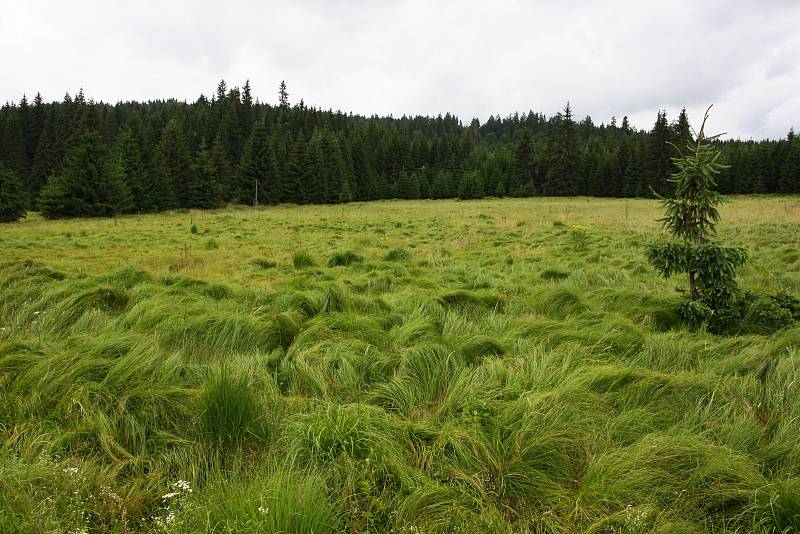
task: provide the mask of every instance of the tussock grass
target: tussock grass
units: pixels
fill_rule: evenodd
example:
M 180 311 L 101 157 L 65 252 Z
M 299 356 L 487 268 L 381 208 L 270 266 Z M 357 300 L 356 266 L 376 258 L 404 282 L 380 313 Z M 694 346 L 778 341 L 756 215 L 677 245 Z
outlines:
M 257 268 L 266 270 L 267 269 L 271 269 L 277 267 L 277 262 L 269 260 L 262 258 L 255 258 L 250 261 L 250 264 Z M 299 267 L 296 263 L 294 267 Z
M 341 252 L 336 252 L 330 256 L 327 261 L 327 267 L 347 266 L 356 263 L 361 263 L 364 259 L 363 257 L 351 251 L 345 251 Z
M 292 255 L 292 260 L 294 267 L 298 269 L 308 267 L 312 267 L 316 266 L 315 260 L 308 254 L 299 250 Z
M 412 255 L 411 252 L 404 248 L 400 247 L 396 247 L 389 250 L 385 257 L 386 261 L 397 262 L 405 262 L 411 259 Z
M 186 213 L 120 217 L 112 232 L 102 220 L 44 222 L 34 214 L 11 226 L 0 225 L 0 467 L 0 532 L 162 532 L 168 516 L 175 532 L 603 532 L 780 533 L 797 531 L 800 463 L 800 326 L 724 337 L 686 329 L 673 311 L 683 279 L 660 280 L 647 265 L 640 248 L 657 230 L 658 203 L 641 200 L 621 201 L 596 199 L 490 199 L 473 202 L 379 202 L 344 211 L 335 206 L 298 206 L 192 212 L 194 222 L 209 233 L 189 234 Z M 748 246 L 752 255 L 740 285 L 769 294 L 799 294 L 796 199 L 738 198 L 725 205 L 720 233 Z M 592 245 L 578 253 L 565 243 L 568 228 L 575 224 L 591 228 Z M 193 244 L 190 260 L 176 260 L 187 239 Z

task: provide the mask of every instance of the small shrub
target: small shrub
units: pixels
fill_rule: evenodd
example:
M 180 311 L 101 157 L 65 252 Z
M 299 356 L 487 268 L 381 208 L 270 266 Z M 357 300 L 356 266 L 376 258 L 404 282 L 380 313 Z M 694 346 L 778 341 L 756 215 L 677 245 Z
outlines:
M 773 297 L 758 296 L 748 307 L 745 317 L 746 321 L 767 330 L 772 331 L 779 330 L 791 324 L 794 320 L 791 310 L 781 306 L 779 302 Z
M 198 228 L 196 224 L 192 224 L 190 228 L 190 233 L 193 234 L 197 234 L 198 232 Z
M 587 228 L 581 225 L 572 225 L 569 230 L 569 238 L 572 245 L 575 250 L 585 250 L 587 247 L 589 239 L 589 232 Z
M 217 250 L 219 247 L 218 243 L 213 239 L 209 239 L 205 244 L 204 246 L 205 250 Z
M 327 261 L 327 267 L 346 266 L 355 263 L 359 263 L 363 261 L 363 257 L 351 251 L 347 251 L 343 252 L 337 252 L 330 256 Z
M 462 406 L 461 417 L 463 420 L 471 424 L 478 426 L 492 418 L 494 414 L 490 404 L 486 400 L 470 395 L 464 401 Z
M 385 257 L 386 261 L 401 262 L 409 260 L 411 258 L 411 254 L 408 250 L 403 248 L 398 247 L 390 250 Z
M 794 320 L 800 320 L 800 299 L 785 293 L 780 293 L 771 297 L 779 306 L 791 312 Z
M 712 316 L 713 310 L 706 304 L 702 301 L 698 300 L 685 299 L 678 304 L 677 311 L 679 316 L 689 325 L 699 325 L 708 321 Z
M 312 257 L 308 254 L 304 252 L 300 251 L 293 254 L 292 259 L 294 267 L 297 268 L 313 267 L 316 266 L 316 263 Z

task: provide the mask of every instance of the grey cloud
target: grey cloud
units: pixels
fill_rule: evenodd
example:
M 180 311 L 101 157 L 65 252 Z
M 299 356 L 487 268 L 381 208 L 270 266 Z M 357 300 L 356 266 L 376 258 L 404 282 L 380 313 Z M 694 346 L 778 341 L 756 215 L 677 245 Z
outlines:
M 619 1 L 425 1 L 311 0 L 258 2 L 158 1 L 124 2 L 120 0 L 64 2 L 42 0 L 36 3 L 14 2 L 4 6 L 0 26 L 0 47 L 4 55 L 0 100 L 15 100 L 39 90 L 51 101 L 82 86 L 88 95 L 103 101 L 176 97 L 189 100 L 212 92 L 221 76 L 234 86 L 249 78 L 259 99 L 274 102 L 277 84 L 285 78 L 293 101 L 303 98 L 307 104 L 367 114 L 422 114 L 455 113 L 464 120 L 533 109 L 553 115 L 569 98 L 579 118 L 590 114 L 596 122 L 604 122 L 628 114 L 639 128 L 650 128 L 660 107 L 674 116 L 685 105 L 695 120 L 709 103 L 716 103 L 713 125 L 735 137 L 782 137 L 791 125 L 800 126 L 798 58 L 800 39 L 795 36 L 800 17 L 800 3 L 788 0 Z

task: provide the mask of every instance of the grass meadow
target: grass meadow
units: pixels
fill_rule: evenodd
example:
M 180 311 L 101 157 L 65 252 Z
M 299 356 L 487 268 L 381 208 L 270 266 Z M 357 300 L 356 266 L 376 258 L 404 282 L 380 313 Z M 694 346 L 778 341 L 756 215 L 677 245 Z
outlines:
M 683 327 L 673 310 L 683 278 L 661 279 L 647 263 L 643 246 L 659 236 L 660 207 L 654 200 L 541 199 L 381 202 L 335 206 L 244 208 L 49 222 L 34 215 L 0 230 L 0 532 L 431 533 L 787 533 L 800 531 L 800 325 L 772 333 L 722 337 Z M 800 295 L 800 198 L 736 196 L 722 208 L 721 239 L 747 247 L 751 258 L 739 278 L 743 288 Z M 572 224 L 586 227 L 585 238 L 576 239 Z

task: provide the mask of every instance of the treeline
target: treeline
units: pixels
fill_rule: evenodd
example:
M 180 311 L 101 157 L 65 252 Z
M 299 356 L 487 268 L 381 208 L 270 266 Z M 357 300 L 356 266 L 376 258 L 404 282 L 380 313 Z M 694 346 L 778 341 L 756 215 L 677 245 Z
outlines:
M 37 210 L 47 217 L 109 216 L 129 212 L 151 212 L 177 208 L 210 208 L 227 204 L 328 203 L 395 198 L 478 198 L 486 196 L 582 195 L 614 197 L 648 196 L 669 191 L 675 145 L 685 147 L 692 135 L 685 109 L 671 124 L 662 110 L 650 131 L 633 130 L 626 119 L 596 126 L 590 117 L 576 122 L 569 105 L 552 118 L 536 112 L 489 118 L 483 125 L 475 118 L 466 126 L 450 114 L 433 117 L 367 117 L 307 107 L 303 101 L 291 106 L 285 83 L 281 83 L 276 105 L 254 101 L 249 83 L 230 89 L 222 80 L 212 98 L 202 96 L 192 103 L 175 101 L 123 102 L 113 105 L 88 101 L 81 90 L 74 98 L 67 94 L 61 102 L 46 103 L 41 96 L 0 107 L 0 219 L 17 220 L 27 210 Z M 791 130 L 784 140 L 720 142 L 726 169 L 720 179 L 719 189 L 725 193 L 800 193 L 800 142 Z

